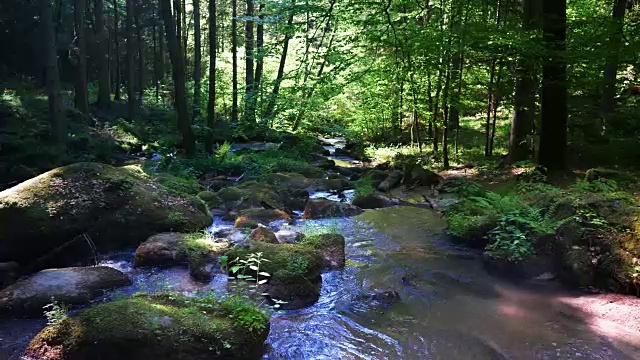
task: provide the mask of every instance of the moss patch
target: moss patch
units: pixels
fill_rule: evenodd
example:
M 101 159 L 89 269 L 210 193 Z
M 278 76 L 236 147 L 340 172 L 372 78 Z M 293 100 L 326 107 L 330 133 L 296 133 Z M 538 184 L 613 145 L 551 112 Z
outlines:
M 174 294 L 157 294 L 140 296 L 101 305 L 81 311 L 57 324 L 46 328 L 32 340 L 25 354 L 32 357 L 52 359 L 85 359 L 98 358 L 107 360 L 127 358 L 132 359 L 150 357 L 161 359 L 259 358 L 263 344 L 269 332 L 268 316 L 252 304 L 237 298 L 222 300 L 209 296 L 203 299 L 190 298 Z

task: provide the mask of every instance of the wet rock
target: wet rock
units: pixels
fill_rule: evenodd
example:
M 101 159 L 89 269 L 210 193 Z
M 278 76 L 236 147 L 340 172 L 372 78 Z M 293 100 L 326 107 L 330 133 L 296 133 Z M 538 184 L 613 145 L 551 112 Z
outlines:
M 308 197 L 308 192 L 322 191 L 338 191 L 343 190 L 349 187 L 349 183 L 345 177 L 324 179 L 322 178 L 309 178 L 297 173 L 274 173 L 266 176 L 265 181 L 269 184 L 281 189 L 282 196 L 291 197 L 296 197 L 303 198 L 304 196 Z M 307 194 L 300 196 L 302 190 L 307 192 Z
M 410 166 L 410 170 L 406 169 L 405 170 L 402 181 L 403 184 L 409 186 L 434 186 L 442 184 L 445 180 L 440 175 L 430 170 L 424 168 L 418 165 Z
M 316 219 L 338 217 L 348 217 L 361 214 L 363 210 L 356 206 L 345 203 L 337 202 L 325 199 L 312 199 L 307 202 L 302 219 Z
M 271 222 L 276 221 L 283 220 L 289 223 L 293 223 L 291 216 L 282 210 L 272 209 L 249 209 L 241 212 L 234 224 L 234 228 L 255 228 L 260 224 L 267 225 Z
M 137 166 L 116 167 L 95 163 L 77 163 L 52 170 L 0 193 L 0 261 L 15 261 L 21 264 L 27 264 L 48 254 L 82 234 L 88 235 L 100 250 L 124 248 L 140 243 L 153 234 L 165 231 L 196 231 L 209 225 L 212 219 L 201 201 L 176 195 L 160 185 L 150 181 Z M 50 263 L 38 264 L 36 268 L 52 264 L 62 266 L 75 263 L 88 257 L 87 251 L 78 254 L 66 251 L 50 258 Z
M 401 298 L 398 292 L 393 290 L 377 290 L 369 295 L 370 299 L 379 303 L 385 306 L 389 306 L 401 302 Z
M 274 244 L 278 244 L 279 242 L 277 237 L 275 233 L 269 227 L 259 226 L 250 233 L 249 238 L 254 241 Z
M 352 180 L 357 180 L 360 176 L 361 174 L 357 171 L 351 168 L 344 167 L 340 166 L 336 166 L 334 170 L 341 175 L 342 175 L 351 179 Z
M 17 279 L 19 269 L 19 265 L 14 262 L 8 262 L 4 263 L 0 263 L 0 289 L 10 285 Z
M 127 275 L 115 269 L 108 267 L 98 266 L 100 267 L 86 267 L 43 270 L 0 291 L 0 316 L 15 316 L 38 317 L 42 316 L 44 306 L 52 302 L 52 300 L 71 305 L 79 305 L 87 303 L 97 296 L 102 295 L 104 291 L 119 287 L 130 285 L 131 281 Z
M 356 196 L 353 201 L 352 204 L 359 207 L 363 209 L 375 209 L 388 207 L 398 205 L 400 201 L 391 199 L 383 195 L 375 193 L 371 194 L 363 195 Z
M 596 270 L 592 256 L 588 248 L 576 246 L 574 246 L 567 251 L 563 258 L 564 262 L 561 274 L 561 277 L 564 282 L 574 286 L 581 287 L 591 286 L 595 284 Z
M 395 171 L 391 172 L 388 176 L 377 188 L 381 191 L 386 192 L 393 189 L 398 186 L 400 185 L 403 175 L 404 174 L 400 171 Z
M 304 239 L 303 243 L 308 245 L 321 252 L 323 260 L 323 266 L 326 268 L 333 269 L 344 268 L 345 264 L 345 238 L 339 234 L 322 234 L 309 237 Z
M 313 304 L 319 299 L 320 293 L 320 282 L 312 282 L 302 275 L 286 270 L 280 270 L 273 274 L 272 278 L 267 287 L 266 291 L 272 300 L 278 300 L 285 303 L 280 303 L 280 308 L 285 310 L 292 309 L 299 309 L 307 307 Z
M 263 258 L 267 260 L 261 264 L 260 271 L 270 274 L 269 280 L 265 287 L 271 298 L 288 302 L 283 307 L 289 309 L 305 307 L 317 301 L 321 284 L 321 272 L 324 262 L 321 253 L 310 246 L 303 244 L 270 244 L 251 241 L 244 246 L 236 246 L 227 252 L 228 259 L 246 259 L 250 254 L 261 253 Z
M 291 230 L 281 230 L 275 233 L 277 240 L 281 243 L 285 243 L 292 244 L 301 242 L 305 237 L 303 233 Z
M 187 262 L 188 256 L 182 244 L 185 235 L 180 233 L 162 233 L 150 237 L 136 249 L 134 260 L 134 267 L 157 266 L 170 266 Z
M 335 161 L 324 157 L 321 159 L 319 159 L 312 162 L 311 165 L 325 170 L 329 170 L 335 167 L 336 166 Z
M 149 358 L 171 360 L 189 359 L 202 360 L 215 358 L 226 359 L 257 359 L 261 357 L 263 346 L 269 332 L 269 317 L 259 311 L 254 304 L 238 300 L 231 303 L 219 300 L 214 301 L 198 300 L 175 294 L 145 295 L 103 304 L 79 312 L 43 330 L 31 341 L 24 354 L 30 358 L 40 360 L 96 359 L 109 360 L 133 360 Z M 251 323 L 237 320 L 238 316 L 251 318 Z

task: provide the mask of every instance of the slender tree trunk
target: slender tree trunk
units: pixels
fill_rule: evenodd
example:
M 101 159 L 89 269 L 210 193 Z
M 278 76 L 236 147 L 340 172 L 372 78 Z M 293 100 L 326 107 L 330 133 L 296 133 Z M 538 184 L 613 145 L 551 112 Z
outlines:
M 158 49 L 159 47 L 158 56 L 158 66 L 159 68 L 158 79 L 161 84 L 165 80 L 167 71 L 166 66 L 166 57 L 164 29 L 164 24 L 163 26 L 162 20 L 158 25 Z M 160 13 L 160 19 L 162 19 L 162 15 Z
M 291 38 L 292 31 L 291 26 L 292 28 L 294 17 L 292 13 L 288 18 L 286 33 L 283 42 L 283 50 L 281 56 L 277 75 L 274 83 L 274 87 L 267 106 L 265 113 L 264 118 L 266 122 L 270 121 L 274 115 L 275 106 L 281 83 L 283 79 L 289 45 Z
M 237 51 L 237 0 L 231 0 L 232 12 L 231 30 L 232 34 L 231 44 L 232 48 L 232 100 L 231 119 L 233 123 L 238 123 L 238 74 Z
M 568 104 L 567 79 L 566 36 L 566 20 L 567 0 L 555 0 L 553 1 L 545 1 L 543 7 L 543 40 L 547 50 L 550 55 L 546 57 L 543 67 L 542 104 L 542 115 L 538 163 L 549 170 L 561 170 L 566 168 L 567 144 Z
M 119 31 L 119 27 L 120 21 L 119 17 L 118 0 L 113 0 L 114 14 L 114 29 L 115 51 L 115 66 L 116 70 L 115 79 L 115 91 L 114 100 L 121 100 L 121 63 L 120 64 L 121 56 L 120 52 Z
M 182 146 L 188 156 L 192 156 L 195 152 L 195 141 L 193 136 L 191 122 L 187 108 L 185 80 L 185 71 L 183 61 L 183 54 L 179 46 L 180 38 L 177 33 L 176 25 L 177 21 L 175 21 L 171 13 L 170 0 L 161 0 L 161 8 L 164 21 L 168 47 L 173 71 L 175 98 L 175 105 L 178 117 L 178 126 L 182 135 Z M 173 3 L 178 5 L 174 10 L 177 16 L 181 12 L 178 0 Z
M 145 75 L 145 64 L 144 41 L 142 24 L 141 20 L 142 12 L 142 5 L 141 0 L 137 0 L 135 6 L 135 11 L 134 15 L 136 32 L 137 41 L 138 63 L 138 97 L 137 102 L 141 105 L 143 101 L 145 84 L 144 73 Z
M 158 102 L 159 100 L 159 70 L 160 72 L 159 65 L 157 47 L 158 40 L 157 35 L 158 35 L 157 30 L 157 25 L 155 19 L 152 25 L 153 53 L 153 57 L 152 55 L 154 67 L 153 76 L 153 81 L 155 89 L 155 101 Z
M 85 0 L 75 0 L 74 9 L 75 26 L 76 46 L 76 53 L 77 57 L 76 68 L 76 76 L 74 101 L 76 109 L 85 115 L 89 113 L 87 77 L 86 50 L 86 36 L 85 13 Z
M 263 13 L 266 5 L 263 2 L 259 7 L 259 12 L 256 37 L 256 53 L 254 58 L 258 59 L 256 61 L 256 67 L 254 81 L 254 93 L 256 93 L 256 99 L 259 95 L 262 99 L 262 77 L 264 65 L 264 55 L 263 51 L 264 41 L 264 15 Z M 261 102 L 261 109 L 263 108 L 262 101 Z M 258 112 L 263 116 L 262 115 L 262 111 Z
M 134 30 L 134 0 L 126 0 L 126 7 L 127 11 L 126 18 L 126 41 L 127 39 L 126 48 L 127 52 L 126 56 L 127 60 L 127 79 L 128 113 L 128 118 L 132 121 L 135 117 L 137 104 L 136 104 L 135 81 L 135 67 L 134 63 L 135 55 Z
M 193 121 L 199 118 L 201 110 L 200 106 L 201 88 L 201 40 L 200 17 L 200 0 L 193 0 L 194 32 L 195 47 L 194 50 L 194 87 L 193 110 Z
M 252 18 L 254 14 L 254 5 L 253 0 L 246 0 L 246 12 L 245 35 L 245 48 L 246 52 L 245 57 L 245 105 L 244 120 L 248 123 L 255 123 L 255 106 L 256 98 L 254 92 L 254 33 L 253 29 L 254 25 Z
M 609 37 L 608 48 L 609 50 L 603 76 L 602 91 L 602 95 L 600 109 L 602 114 L 605 119 L 615 111 L 615 103 L 616 83 L 617 71 L 619 63 L 620 51 L 622 45 L 624 20 L 627 6 L 627 0 L 614 0 L 613 13 L 613 19 L 614 27 Z
M 45 80 L 48 97 L 50 130 L 53 141 L 64 146 L 67 139 L 67 127 L 66 120 L 62 112 L 62 104 L 58 66 L 55 28 L 53 21 L 53 13 L 51 0 L 41 0 L 41 34 L 43 43 L 44 55 L 44 60 Z
M 110 104 L 110 85 L 109 62 L 109 57 L 107 33 L 105 26 L 104 13 L 104 0 L 94 0 L 95 24 L 95 29 L 97 44 L 98 74 L 98 95 L 97 104 L 98 108 L 103 109 L 107 108 Z
M 448 144 L 449 126 L 449 96 L 451 80 L 451 71 L 450 67 L 451 65 L 450 62 L 446 72 L 447 73 L 446 78 L 443 96 L 443 115 L 442 138 L 442 144 L 443 166 L 446 170 L 450 167 L 449 158 Z
M 205 149 L 209 153 L 213 153 L 213 130 L 215 129 L 216 121 L 216 66 L 217 44 L 217 17 L 216 0 L 209 0 L 209 45 L 210 49 L 209 58 L 210 62 L 209 69 L 209 87 L 207 115 L 207 125 L 211 133 L 206 139 Z
M 535 63 L 529 54 L 520 54 L 516 67 L 516 79 L 514 101 L 514 111 L 512 116 L 511 123 L 509 146 L 509 163 L 527 160 L 532 155 L 532 144 L 531 137 L 533 133 L 533 128 L 536 106 L 535 102 L 536 90 L 536 83 L 535 76 L 536 68 Z M 522 16 L 523 30 L 530 32 L 534 30 L 538 27 L 537 22 L 536 8 L 535 0 L 523 0 Z
M 186 6 L 186 0 L 182 0 L 182 7 L 181 5 L 182 12 L 182 31 L 181 33 L 183 45 L 182 44 L 182 49 L 184 53 L 183 57 L 184 61 L 185 75 L 186 77 L 188 66 L 188 36 L 189 30 L 187 25 Z
M 501 76 L 504 64 L 501 58 L 498 69 L 496 82 L 495 85 L 495 89 L 493 97 L 494 101 L 492 110 L 492 119 L 491 133 L 489 145 L 489 155 L 492 156 L 494 151 L 494 146 L 496 130 L 497 118 L 497 112 L 500 105 L 501 100 L 502 96 L 500 92 Z
M 485 126 L 485 139 L 484 156 L 490 156 L 490 148 L 491 126 L 491 115 L 493 110 L 495 106 L 495 80 L 496 72 L 497 60 L 494 56 L 490 71 L 490 81 L 488 87 L 489 96 L 487 104 L 487 108 Z

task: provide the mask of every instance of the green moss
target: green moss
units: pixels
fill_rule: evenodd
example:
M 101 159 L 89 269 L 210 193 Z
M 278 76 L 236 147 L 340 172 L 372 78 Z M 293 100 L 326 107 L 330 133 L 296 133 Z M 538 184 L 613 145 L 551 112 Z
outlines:
M 300 244 L 274 244 L 251 242 L 249 247 L 234 247 L 226 253 L 231 262 L 235 259 L 246 259 L 249 254 L 256 253 L 262 253 L 263 258 L 269 260 L 261 265 L 261 270 L 274 275 L 275 271 L 296 269 L 296 272 L 311 280 L 319 278 L 323 264 L 322 257 L 318 251 L 309 246 Z
M 221 198 L 218 194 L 209 191 L 206 191 L 198 193 L 197 197 L 203 201 L 208 207 L 210 209 L 218 209 L 222 208 L 224 204 Z
M 151 356 L 162 359 L 204 359 L 220 357 L 253 358 L 259 356 L 264 341 L 268 333 L 268 316 L 253 304 L 241 299 L 233 298 L 222 300 L 210 295 L 200 299 L 174 294 L 138 295 L 132 298 L 99 305 L 79 312 L 56 325 L 47 328 L 34 338 L 26 352 L 29 355 L 44 355 L 56 348 L 62 352 L 56 358 L 86 358 L 119 359 L 124 352 L 128 357 Z

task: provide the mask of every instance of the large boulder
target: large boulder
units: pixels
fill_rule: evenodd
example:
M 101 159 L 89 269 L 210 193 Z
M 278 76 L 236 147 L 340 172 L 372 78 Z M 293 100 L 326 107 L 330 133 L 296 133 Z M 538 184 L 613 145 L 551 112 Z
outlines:
M 277 188 L 267 183 L 252 182 L 248 182 L 238 186 L 224 188 L 217 192 L 202 192 L 197 195 L 208 205 L 209 209 L 222 215 L 227 213 L 227 217 L 233 217 L 243 210 L 254 209 L 262 209 L 266 207 L 277 209 L 284 209 L 283 196 L 279 194 Z
M 53 301 L 73 305 L 81 305 L 87 303 L 97 296 L 102 295 L 104 291 L 119 287 L 130 285 L 131 281 L 127 275 L 110 267 L 100 266 L 96 267 L 86 267 L 55 269 L 43 270 L 0 291 L 0 316 L 16 316 L 39 317 L 43 315 L 43 307 Z
M 5 263 L 0 263 L 0 289 L 10 285 L 15 281 L 18 275 L 19 267 L 18 263 L 12 262 L 7 262 Z
M 298 243 L 304 239 L 305 238 L 305 234 L 301 232 L 296 231 L 287 229 L 281 229 L 275 233 L 277 239 L 279 243 L 290 243 L 288 244 Z
M 403 173 L 400 171 L 396 170 L 392 172 L 391 172 L 385 180 L 378 186 L 378 190 L 385 192 L 389 191 L 398 186 L 399 186 L 403 177 Z
M 168 360 L 192 359 L 196 360 L 217 359 L 260 359 L 269 330 L 269 317 L 255 305 L 237 297 L 231 297 L 223 300 L 210 297 L 200 299 L 174 294 L 145 295 L 103 304 L 79 312 L 43 330 L 31 341 L 24 354 L 28 358 L 39 360 L 77 360 L 90 359 L 113 360 L 159 359 Z
M 266 175 L 265 180 L 268 184 L 272 185 L 279 189 L 282 194 L 287 195 L 292 191 L 305 190 L 310 192 L 321 191 L 340 191 L 349 187 L 349 183 L 347 179 L 343 177 L 330 177 L 329 179 L 319 178 L 309 178 L 297 173 L 274 173 Z
M 320 198 L 322 199 L 312 199 L 307 202 L 302 219 L 316 219 L 338 217 L 347 217 L 359 215 L 364 211 L 360 208 L 350 204 L 333 201 Z
M 150 237 L 136 249 L 134 260 L 134 266 L 138 267 L 151 266 L 170 266 L 187 262 L 188 256 L 183 244 L 185 234 L 179 233 L 162 233 Z
M 13 261 L 25 265 L 48 254 L 84 234 L 90 238 L 100 251 L 137 245 L 151 235 L 165 231 L 195 231 L 206 227 L 212 221 L 203 203 L 196 199 L 182 197 L 153 182 L 136 166 L 118 167 L 95 163 L 77 163 L 52 170 L 0 193 L 0 261 Z M 80 258 L 86 258 L 88 254 L 75 252 L 69 247 L 65 247 L 65 251 L 49 259 L 49 263 L 31 265 L 40 268 L 53 265 L 62 266 L 76 263 Z M 78 242 L 83 252 L 88 249 L 83 240 Z
M 252 254 L 261 253 L 262 258 L 269 261 L 263 261 L 260 266 L 260 272 L 268 273 L 268 283 L 264 285 L 265 291 L 272 300 L 284 301 L 283 308 L 288 309 L 297 309 L 308 306 L 318 300 L 321 286 L 321 272 L 324 262 L 321 252 L 308 245 L 302 244 L 276 244 L 260 243 L 251 241 L 245 246 L 239 246 L 232 249 L 227 253 L 228 259 L 246 259 Z
M 274 231 L 267 227 L 263 226 L 259 226 L 250 233 L 249 238 L 254 241 L 274 244 L 278 244 L 279 241 Z
M 353 200 L 352 204 L 359 207 L 363 209 L 376 209 L 388 207 L 398 205 L 399 201 L 387 197 L 381 194 L 371 193 L 372 194 L 361 195 L 357 195 Z
M 241 212 L 239 217 L 235 220 L 234 227 L 237 228 L 254 228 L 261 224 L 263 225 L 267 225 L 271 222 L 282 220 L 292 224 L 293 221 L 291 216 L 282 210 L 272 209 L 249 209 Z
M 402 179 L 402 183 L 407 186 L 435 186 L 440 185 L 444 182 L 444 178 L 435 172 L 414 164 L 413 166 L 409 165 L 406 165 L 404 174 Z

